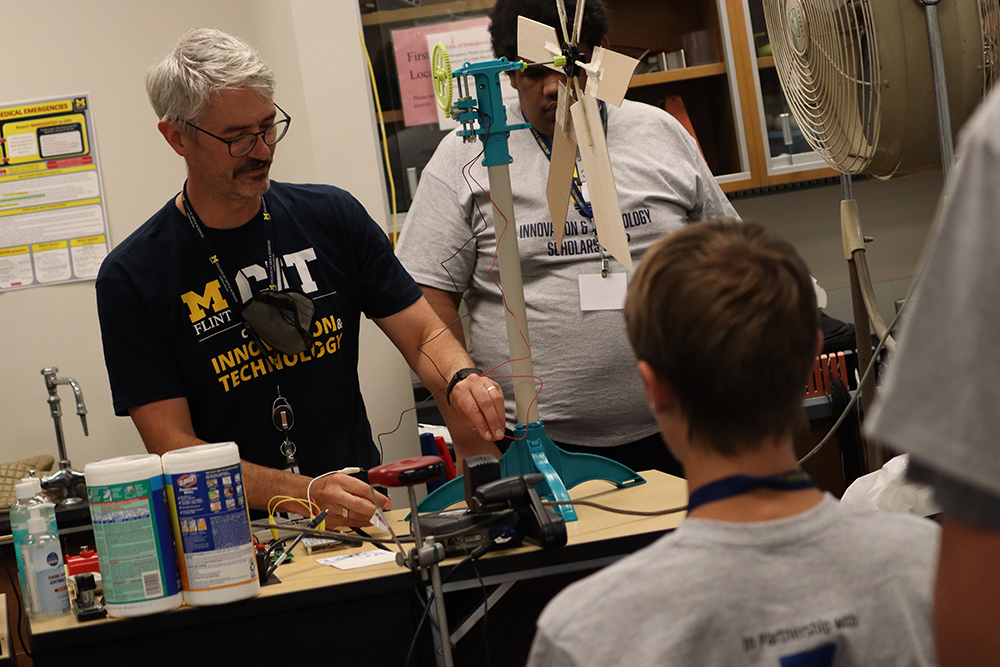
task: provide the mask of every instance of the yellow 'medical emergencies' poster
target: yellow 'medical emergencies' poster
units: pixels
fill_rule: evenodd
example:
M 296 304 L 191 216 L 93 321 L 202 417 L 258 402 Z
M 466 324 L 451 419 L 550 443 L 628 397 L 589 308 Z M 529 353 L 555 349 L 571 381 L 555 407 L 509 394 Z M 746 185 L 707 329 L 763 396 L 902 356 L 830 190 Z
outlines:
M 89 95 L 84 94 L 0 106 L 0 291 L 95 278 L 102 261 L 110 249 L 102 186 L 94 137 Z

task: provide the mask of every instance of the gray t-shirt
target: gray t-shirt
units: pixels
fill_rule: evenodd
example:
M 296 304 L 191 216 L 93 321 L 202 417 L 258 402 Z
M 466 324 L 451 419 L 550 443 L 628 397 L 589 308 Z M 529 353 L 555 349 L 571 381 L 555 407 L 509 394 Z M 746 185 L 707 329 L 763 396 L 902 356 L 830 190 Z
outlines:
M 960 155 L 922 259 L 919 282 L 903 316 L 898 348 L 867 426 L 869 436 L 898 450 L 910 452 L 916 463 L 1000 499 L 1000 423 L 998 419 L 1000 364 L 997 343 L 1000 332 L 1000 281 L 996 272 L 1000 243 L 1000 88 L 990 95 L 964 128 L 959 147 Z M 952 503 L 941 497 L 945 511 L 961 510 L 962 502 Z
M 581 311 L 578 274 L 601 274 L 601 261 L 591 221 L 581 216 L 571 202 L 561 255 L 557 253 L 545 192 L 549 161 L 528 129 L 510 133 L 511 175 L 515 216 L 521 263 L 534 368 L 545 384 L 539 397 L 539 414 L 551 439 L 584 446 L 613 446 L 632 442 L 659 431 L 645 399 L 620 310 Z M 423 174 L 395 252 L 419 284 L 451 292 L 466 293 L 471 314 L 465 324 L 470 354 L 480 369 L 488 370 L 509 359 L 503 309 L 497 268 L 488 276 L 496 248 L 490 200 L 480 187 L 489 188 L 486 168 L 481 165 L 482 143 L 466 144 L 454 133 L 445 136 Z M 671 115 L 655 107 L 626 100 L 620 108 L 608 106 L 607 141 L 633 261 L 636 265 L 649 246 L 666 233 L 694 220 L 738 217 L 706 165 L 693 139 Z M 508 378 L 496 378 L 504 387 L 509 422 L 516 420 L 512 386 Z M 515 104 L 507 122 L 521 122 L 521 112 Z M 625 267 L 611 259 L 611 273 L 625 273 Z M 473 161 L 469 180 L 463 177 L 462 168 Z M 497 370 L 498 375 L 510 375 L 509 365 Z
M 646 548 L 561 592 L 542 612 L 528 662 L 529 667 L 595 666 L 806 665 L 930 665 L 935 663 L 931 613 L 931 593 L 939 539 L 939 527 L 930 520 L 844 505 L 828 494 L 818 506 L 791 518 L 753 523 L 734 523 L 688 518 L 677 529 Z

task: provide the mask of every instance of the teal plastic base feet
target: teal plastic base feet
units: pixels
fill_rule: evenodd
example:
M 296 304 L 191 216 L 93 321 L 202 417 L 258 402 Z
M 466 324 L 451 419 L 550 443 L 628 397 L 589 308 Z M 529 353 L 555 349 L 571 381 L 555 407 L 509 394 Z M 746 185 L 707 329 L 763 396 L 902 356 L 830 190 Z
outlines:
M 547 436 L 542 422 L 535 422 L 528 425 L 518 423 L 513 441 L 500 461 L 502 478 L 538 472 L 545 476 L 545 481 L 537 487 L 539 495 L 549 500 L 570 500 L 567 491 L 583 482 L 596 479 L 605 480 L 620 488 L 643 484 L 646 480 L 623 464 L 597 455 L 567 452 L 557 447 Z M 426 497 L 418 506 L 419 512 L 440 511 L 464 500 L 464 478 L 459 476 L 440 487 Z M 555 507 L 567 522 L 576 520 L 576 512 L 571 505 Z

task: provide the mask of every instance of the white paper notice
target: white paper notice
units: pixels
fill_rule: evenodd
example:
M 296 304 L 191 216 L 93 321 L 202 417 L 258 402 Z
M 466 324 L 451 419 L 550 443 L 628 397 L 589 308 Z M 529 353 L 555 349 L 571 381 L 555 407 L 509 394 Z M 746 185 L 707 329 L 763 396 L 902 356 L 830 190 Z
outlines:
M 395 553 L 379 549 L 370 550 L 358 553 L 325 558 L 317 559 L 318 563 L 335 567 L 342 570 L 350 570 L 379 564 L 389 562 L 395 562 Z
M 34 283 L 30 251 L 28 246 L 0 249 L 0 289 L 19 287 Z
M 620 310 L 624 308 L 627 290 L 627 278 L 625 273 L 611 273 L 605 278 L 600 274 L 582 274 L 578 276 L 580 293 L 580 306 L 582 311 L 605 310 Z
M 0 291 L 95 278 L 110 245 L 97 153 L 93 140 L 89 96 L 82 95 L 0 106 Z
M 495 60 L 491 44 L 488 26 L 431 35 L 427 35 L 428 53 L 432 53 L 435 44 L 439 42 L 446 46 L 452 71 L 458 70 L 466 63 L 476 63 Z M 514 119 L 510 118 L 510 104 L 518 100 L 517 91 L 513 89 L 506 74 L 500 74 L 501 95 L 508 112 L 508 124 L 524 121 L 520 118 Z M 439 106 L 436 106 L 440 130 L 449 130 L 459 126 L 459 122 L 451 120 Z M 453 81 L 455 93 L 452 100 L 457 99 L 457 81 Z M 470 83 L 475 80 L 470 76 Z

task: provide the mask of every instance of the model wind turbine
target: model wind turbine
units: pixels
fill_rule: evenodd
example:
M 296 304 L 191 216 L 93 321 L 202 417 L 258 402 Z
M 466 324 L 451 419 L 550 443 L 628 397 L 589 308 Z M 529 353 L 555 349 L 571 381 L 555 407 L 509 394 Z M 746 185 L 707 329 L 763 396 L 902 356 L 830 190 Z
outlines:
M 518 52 L 521 57 L 565 72 L 568 80 L 559 89 L 546 195 L 555 234 L 557 248 L 561 246 L 575 168 L 578 147 L 586 175 L 598 240 L 615 258 L 631 271 L 633 266 L 624 228 L 598 100 L 620 107 L 638 60 L 596 45 L 589 63 L 584 63 L 578 48 L 583 19 L 584 0 L 577 4 L 571 33 L 567 32 L 565 0 L 556 0 L 563 40 L 561 45 L 554 28 L 522 16 L 518 17 Z M 579 79 L 581 72 L 586 72 L 586 86 L 582 90 Z
M 470 64 L 453 71 L 444 45 L 436 44 L 431 55 L 434 91 L 441 108 L 463 124 L 457 134 L 469 143 L 481 136 L 484 144 L 483 163 L 488 169 L 498 261 L 506 308 L 505 315 L 517 417 L 514 440 L 500 461 L 503 478 L 540 471 L 546 479 L 538 491 L 559 501 L 569 500 L 567 489 L 589 479 L 604 479 L 620 487 L 645 483 L 644 479 L 626 466 L 601 456 L 563 452 L 547 437 L 535 403 L 536 394 L 510 180 L 508 140 L 510 131 L 530 128 L 526 122 L 509 125 L 501 94 L 500 73 L 526 69 L 526 62 L 511 62 L 506 59 Z M 557 121 L 558 154 L 553 150 L 549 181 L 549 202 L 557 237 L 557 244 L 561 244 L 575 165 L 577 136 L 587 175 L 599 240 L 621 262 L 631 270 L 632 264 L 620 212 L 596 94 L 616 105 L 620 104 L 637 61 L 597 48 L 591 64 L 583 65 L 576 45 L 583 17 L 583 0 L 577 7 L 573 40 L 561 54 L 554 29 L 519 17 L 519 52 L 524 53 L 529 44 L 539 44 L 532 61 L 564 68 L 573 91 L 560 90 L 561 126 Z M 419 511 L 442 510 L 464 498 L 464 481 L 457 477 L 435 490 L 419 504 Z M 581 67 L 588 69 L 588 92 L 581 91 L 577 76 Z M 565 521 L 576 520 L 576 513 L 570 504 L 558 508 Z M 565 34 L 565 8 L 563 0 L 557 0 Z M 458 81 L 458 98 L 452 108 L 453 78 Z M 542 37 L 522 40 L 525 30 Z M 570 98 L 572 119 L 565 111 Z

